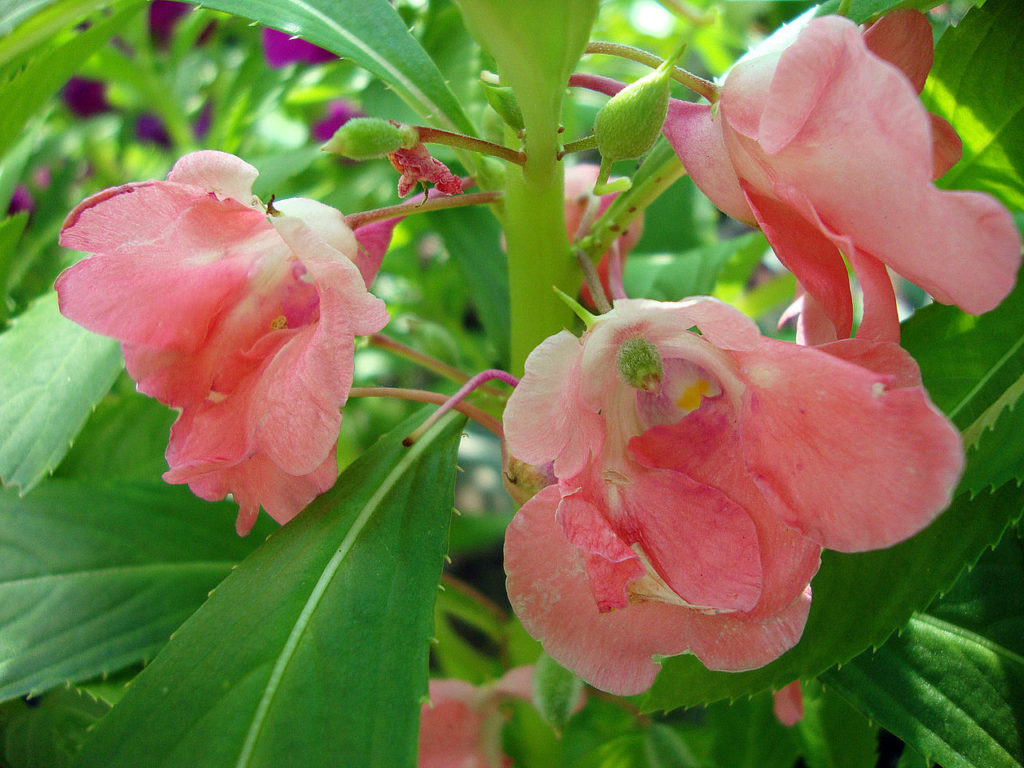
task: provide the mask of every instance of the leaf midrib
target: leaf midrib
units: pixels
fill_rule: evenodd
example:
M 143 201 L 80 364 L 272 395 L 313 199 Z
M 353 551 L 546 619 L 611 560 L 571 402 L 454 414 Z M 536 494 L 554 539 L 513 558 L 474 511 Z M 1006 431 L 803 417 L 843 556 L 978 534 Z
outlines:
M 249 765 L 258 739 L 279 686 L 315 611 L 334 577 L 377 508 L 406 473 L 433 444 L 433 438 L 449 426 L 453 416 L 438 421 L 420 440 L 408 449 L 360 511 L 334 554 L 325 566 L 302 609 L 275 663 L 239 753 L 235 768 L 245 768 Z
M 911 619 L 911 623 L 917 623 L 926 625 L 932 629 L 960 640 L 976 648 L 984 649 L 993 655 L 1024 668 L 1024 656 L 977 633 L 955 624 L 938 618 L 929 614 L 918 613 Z

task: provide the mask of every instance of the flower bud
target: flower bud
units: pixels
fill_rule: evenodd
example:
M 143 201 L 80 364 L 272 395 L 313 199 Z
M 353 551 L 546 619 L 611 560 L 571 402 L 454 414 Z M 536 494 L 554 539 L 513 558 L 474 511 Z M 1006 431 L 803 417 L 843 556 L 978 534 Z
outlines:
M 663 367 L 661 358 L 657 348 L 651 341 L 639 336 L 635 336 L 624 341 L 617 351 L 616 362 L 618 372 L 623 381 L 633 388 L 651 392 L 657 391 L 660 387 L 663 374 Z
M 414 127 L 378 118 L 368 117 L 352 118 L 339 128 L 324 146 L 323 150 L 356 160 L 362 160 L 383 157 L 400 149 L 410 149 L 419 143 L 418 133 Z
M 496 86 L 484 83 L 483 87 L 488 103 L 507 125 L 518 131 L 524 129 L 524 119 L 517 100 L 512 89 L 506 86 Z
M 650 149 L 658 137 L 667 115 L 670 92 L 671 71 L 682 52 L 682 48 L 654 71 L 618 92 L 599 110 L 595 118 L 594 131 L 603 161 L 613 161 L 638 158 Z

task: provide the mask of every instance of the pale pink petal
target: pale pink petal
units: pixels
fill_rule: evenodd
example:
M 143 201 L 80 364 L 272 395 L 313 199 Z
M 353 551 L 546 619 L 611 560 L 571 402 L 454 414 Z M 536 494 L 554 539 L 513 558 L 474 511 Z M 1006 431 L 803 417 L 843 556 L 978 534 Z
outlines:
M 512 668 L 498 680 L 493 683 L 493 691 L 502 696 L 520 699 L 524 701 L 531 701 L 533 694 L 533 685 L 534 665 L 526 665 Z
M 355 259 L 356 264 L 368 289 L 372 286 L 380 267 L 386 252 L 389 247 L 394 229 L 401 220 L 400 218 L 392 218 L 371 223 L 357 228 L 354 232 L 358 245 L 358 253 Z
M 858 551 L 889 546 L 920 530 L 948 505 L 964 463 L 959 434 L 919 388 L 890 389 L 893 377 L 875 373 L 815 350 L 765 338 L 762 349 L 751 353 L 737 352 L 750 391 L 746 411 L 741 417 L 744 460 L 758 487 L 784 520 L 824 547 L 841 551 Z
M 417 768 L 494 768 L 483 752 L 481 742 L 485 726 L 486 714 L 477 710 L 472 703 L 479 693 L 475 687 L 461 680 L 430 680 L 430 701 L 421 707 L 418 757 Z
M 802 719 L 804 714 L 803 698 L 799 680 L 789 684 L 773 694 L 773 711 L 776 717 L 784 726 L 791 727 Z
M 740 221 L 753 225 L 755 218 L 740 187 L 738 177 L 730 162 L 723 135 L 721 115 L 712 115 L 711 106 L 676 100 L 670 100 L 667 118 L 663 127 L 663 132 L 682 162 L 688 174 L 701 191 L 722 211 Z
M 358 249 L 357 238 L 347 224 L 344 215 L 338 210 L 317 201 L 305 198 L 291 198 L 273 202 L 273 206 L 279 214 L 300 219 L 317 237 L 336 251 L 354 261 Z
M 234 203 L 224 204 L 190 187 L 154 182 L 118 188 L 111 194 L 100 193 L 84 201 L 68 216 L 61 239 L 61 245 L 95 253 L 64 272 L 56 282 L 62 313 L 92 331 L 149 347 L 194 351 L 204 342 L 212 319 L 220 309 L 233 303 L 244 289 L 253 251 L 265 251 L 270 228 L 262 214 Z
M 644 602 L 601 614 L 591 598 L 583 556 L 565 539 L 553 516 L 560 494 L 555 486 L 543 490 L 518 512 L 507 532 L 505 546 L 506 583 L 512 605 L 527 631 L 542 640 L 546 651 L 561 664 L 577 673 L 590 684 L 618 695 L 632 695 L 647 690 L 660 670 L 652 655 L 676 655 L 690 648 L 709 668 L 735 671 L 760 667 L 794 645 L 801 635 L 809 606 L 809 596 L 800 598 L 779 614 L 759 621 L 746 619 L 742 614 L 710 615 L 662 602 Z
M 186 155 L 177 162 L 168 175 L 168 181 L 194 186 L 213 193 L 221 200 L 233 199 L 246 206 L 253 206 L 255 202 L 252 192 L 252 187 L 258 175 L 258 171 L 254 167 L 231 154 L 212 150 L 203 150 Z
M 597 413 L 580 408 L 576 400 L 580 383 L 580 360 L 583 349 L 580 340 L 567 331 L 562 331 L 541 343 L 527 358 L 524 376 L 509 400 L 504 413 L 505 435 L 509 452 L 518 459 L 531 464 L 542 465 L 554 460 L 556 476 L 571 477 L 578 473 L 591 456 L 599 452 L 603 439 L 603 430 Z
M 918 10 L 905 9 L 888 13 L 864 31 L 863 36 L 864 43 L 872 53 L 898 68 L 910 81 L 916 92 L 921 93 L 933 63 L 933 37 L 931 25 L 925 15 Z

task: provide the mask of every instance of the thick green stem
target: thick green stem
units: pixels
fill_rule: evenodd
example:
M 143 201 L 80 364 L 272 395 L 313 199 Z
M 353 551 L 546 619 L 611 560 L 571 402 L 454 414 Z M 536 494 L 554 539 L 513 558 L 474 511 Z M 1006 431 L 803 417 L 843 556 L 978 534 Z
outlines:
M 561 108 L 566 83 L 585 47 L 597 10 L 598 0 L 521 0 L 514 5 L 500 0 L 457 0 L 472 34 L 496 60 L 501 83 L 512 88 L 523 115 L 526 164 L 507 167 L 503 219 L 507 246 L 511 313 L 511 371 L 521 374 L 527 355 L 536 345 L 571 322 L 571 314 L 554 296 L 552 285 L 574 295 L 582 276 L 572 256 L 565 227 L 562 170 L 558 157 Z

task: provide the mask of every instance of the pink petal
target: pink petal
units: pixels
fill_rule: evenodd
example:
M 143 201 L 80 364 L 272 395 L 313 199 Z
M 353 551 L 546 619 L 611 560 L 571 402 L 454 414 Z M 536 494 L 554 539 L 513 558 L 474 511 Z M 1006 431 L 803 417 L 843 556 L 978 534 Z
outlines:
M 629 442 L 630 455 L 645 466 L 671 470 L 719 491 L 739 506 L 754 524 L 759 552 L 762 590 L 758 604 L 750 613 L 751 618 L 770 616 L 782 611 L 801 595 L 819 567 L 820 548 L 791 527 L 785 524 L 754 484 L 743 460 L 735 417 L 728 403 L 720 401 L 706 404 L 676 424 L 655 427 Z
M 637 473 L 622 494 L 628 516 L 618 525 L 633 528 L 638 541 L 658 573 L 673 591 L 691 605 L 719 610 L 751 611 L 759 601 L 762 589 L 762 573 L 756 528 L 749 515 L 719 490 L 697 482 L 677 472 L 649 470 Z
M 722 116 L 713 117 L 710 106 L 681 101 L 672 99 L 669 104 L 667 117 L 662 131 L 682 162 L 687 172 L 702 192 L 721 210 L 735 219 L 753 225 L 755 220 L 740 187 L 738 178 L 730 162 L 722 130 Z
M 767 339 L 756 353 L 736 352 L 750 390 L 747 408 L 740 418 L 745 462 L 758 487 L 784 520 L 824 547 L 841 551 L 856 551 L 886 547 L 916 533 L 948 505 L 964 463 L 959 434 L 919 388 L 890 389 L 893 380 L 812 349 Z M 778 441 L 779 434 L 787 436 L 784 448 Z
M 164 182 L 149 182 L 102 192 L 83 202 L 67 217 L 60 244 L 96 254 L 63 272 L 56 283 L 63 314 L 95 332 L 151 347 L 194 351 L 204 342 L 213 316 L 223 307 L 232 303 L 244 288 L 254 254 L 266 251 L 271 230 L 262 214 L 232 202 L 222 203 L 197 189 Z
M 231 198 L 246 206 L 252 206 L 254 202 L 252 187 L 259 173 L 254 167 L 231 154 L 212 150 L 202 150 L 187 155 L 178 160 L 168 175 L 168 181 L 198 187 L 217 196 L 221 200 Z
M 839 336 L 850 336 L 853 312 L 847 269 L 834 244 L 789 206 L 748 188 L 747 199 L 761 227 L 781 262 L 794 274 L 804 289 L 819 305 Z
M 918 10 L 906 9 L 888 13 L 863 32 L 863 39 L 868 49 L 877 56 L 898 68 L 909 80 L 917 93 L 921 93 L 933 63 L 933 36 L 931 26 L 926 16 Z
M 809 595 L 801 598 L 778 614 L 759 621 L 745 618 L 743 614 L 710 615 L 662 602 L 644 602 L 606 613 L 599 612 L 591 596 L 582 555 L 565 538 L 553 518 L 560 494 L 554 486 L 542 490 L 517 513 L 505 535 L 505 568 L 508 575 L 507 588 L 512 605 L 528 632 L 541 639 L 552 657 L 596 687 L 622 696 L 640 693 L 651 685 L 659 669 L 651 655 L 676 655 L 690 648 L 710 668 L 736 671 L 761 666 L 795 645 L 801 634 L 809 606 Z
M 803 698 L 799 680 L 789 684 L 773 694 L 773 711 L 776 717 L 784 726 L 791 727 L 802 719 L 804 714 Z
M 421 707 L 418 757 L 417 768 L 494 768 L 482 749 L 486 714 L 477 710 L 473 704 L 479 693 L 475 686 L 460 680 L 430 680 L 430 702 Z
M 598 414 L 581 408 L 578 402 L 580 381 L 580 360 L 583 348 L 579 340 L 566 330 L 547 339 L 531 352 L 526 362 L 524 375 L 509 400 L 504 413 L 505 436 L 509 452 L 518 459 L 531 464 L 542 465 L 554 460 L 556 476 L 568 478 L 578 474 L 591 456 L 599 453 L 603 438 L 603 429 Z
M 371 223 L 358 228 L 353 232 L 358 242 L 358 254 L 355 259 L 356 264 L 367 288 L 371 287 L 379 270 L 386 251 L 389 247 L 394 229 L 402 218 L 392 218 Z

